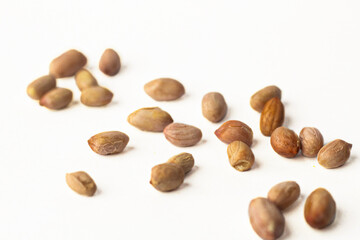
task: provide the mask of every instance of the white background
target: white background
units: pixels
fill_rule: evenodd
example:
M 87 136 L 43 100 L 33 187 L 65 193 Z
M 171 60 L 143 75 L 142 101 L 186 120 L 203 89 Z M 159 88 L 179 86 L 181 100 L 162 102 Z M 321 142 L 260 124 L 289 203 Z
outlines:
M 301 188 L 301 198 L 285 212 L 286 229 L 282 239 L 357 239 L 359 235 L 360 198 L 359 129 L 360 2 L 356 0 L 262 1 L 98 1 L 94 3 L 87 1 L 8 1 L 0 0 L 0 69 L 1 73 L 0 162 L 0 239 L 52 240 L 83 239 L 174 239 L 259 239 L 250 226 L 247 213 L 250 199 L 266 195 L 268 190 L 279 181 L 296 180 Z M 353 144 L 351 158 L 343 167 L 331 170 L 324 169 L 313 159 L 304 158 L 286 159 L 275 154 L 266 138 L 259 131 L 259 114 L 249 107 L 250 96 L 259 89 L 275 83 L 282 89 L 286 115 L 285 125 L 299 133 L 304 126 L 315 126 L 323 133 L 326 143 L 339 137 Z M 51 111 L 41 107 L 26 95 L 26 87 L 33 80 L 47 73 L 49 64 L 52 59 L 70 48 L 77 48 L 88 57 L 88 66 L 101 84 L 114 92 L 113 102 L 104 108 L 89 108 L 79 102 L 80 93 L 72 78 L 58 80 L 58 86 L 70 88 L 74 94 L 74 102 L 65 110 Z M 254 132 L 253 151 L 256 157 L 256 165 L 249 172 L 238 172 L 229 165 L 225 145 L 212 134 L 220 125 L 211 123 L 201 116 L 201 96 L 210 91 L 219 91 L 224 95 L 229 107 L 227 119 L 241 120 L 251 126 Z M 184 149 L 171 145 L 161 133 L 142 132 L 127 123 L 126 117 L 137 108 L 158 106 L 170 113 L 175 121 L 197 126 L 203 131 L 203 140 L 196 146 Z M 193 153 L 196 165 L 179 190 L 169 193 L 158 192 L 149 184 L 150 172 L 152 167 L 183 151 Z M 335 222 L 326 229 L 319 231 L 308 226 L 303 217 L 303 208 L 306 197 L 319 186 L 328 189 L 336 201 L 338 210 Z M 123 131 L 130 136 L 130 141 L 124 153 L 112 156 L 100 156 L 91 151 L 87 144 L 88 138 L 97 133 L 111 130 Z M 156 102 L 144 93 L 143 84 L 157 77 L 172 77 L 182 82 L 186 89 L 186 95 L 174 102 Z M 68 188 L 65 182 L 65 173 L 80 170 L 87 171 L 97 183 L 99 192 L 92 198 L 79 196 Z M 121 55 L 123 67 L 116 77 L 106 77 L 98 70 L 98 62 L 104 48 L 112 47 Z

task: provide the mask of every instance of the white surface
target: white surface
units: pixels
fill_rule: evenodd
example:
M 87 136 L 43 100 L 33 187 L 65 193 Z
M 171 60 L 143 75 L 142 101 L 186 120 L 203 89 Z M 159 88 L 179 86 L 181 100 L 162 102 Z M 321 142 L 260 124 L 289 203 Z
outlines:
M 285 180 L 296 180 L 302 188 L 301 198 L 285 213 L 286 231 L 282 239 L 356 239 L 359 235 L 360 198 L 359 129 L 360 1 L 287 1 L 100 1 L 96 3 L 67 1 L 1 1 L 0 5 L 0 61 L 2 89 L 1 94 L 0 182 L 2 191 L 0 198 L 0 239 L 52 240 L 77 239 L 259 239 L 251 227 L 247 216 L 248 204 L 253 197 L 265 196 L 272 185 Z M 314 126 L 320 129 L 327 143 L 339 137 L 353 144 L 351 159 L 340 169 L 327 170 L 318 165 L 317 160 L 304 158 L 286 159 L 279 156 L 272 150 L 268 138 L 261 135 L 258 125 L 260 115 L 249 107 L 249 98 L 254 92 L 271 83 L 281 87 L 286 110 L 286 126 L 298 132 L 305 126 Z M 49 61 L 70 48 L 80 49 L 89 59 L 88 67 L 103 85 L 112 90 L 115 94 L 112 104 L 103 108 L 89 108 L 78 102 L 80 94 L 72 79 L 59 80 L 57 85 L 73 89 L 75 103 L 63 111 L 50 111 L 41 107 L 27 96 L 25 90 L 29 82 L 48 72 Z M 253 128 L 256 164 L 251 171 L 242 173 L 231 168 L 228 162 L 225 145 L 218 140 L 213 133 L 221 124 L 212 124 L 202 117 L 200 104 L 203 95 L 210 91 L 219 91 L 224 95 L 230 109 L 226 119 L 242 120 Z M 173 146 L 161 134 L 142 132 L 126 122 L 127 115 L 139 107 L 159 106 L 170 113 L 176 121 L 198 126 L 203 132 L 203 140 L 196 146 L 184 149 Z M 192 152 L 196 161 L 196 167 L 179 190 L 166 194 L 156 191 L 149 183 L 151 167 L 182 151 Z M 338 208 L 335 223 L 323 231 L 314 230 L 307 225 L 303 216 L 303 207 L 306 197 L 317 187 L 325 187 L 332 193 Z M 113 156 L 100 156 L 91 151 L 86 140 L 100 131 L 119 130 L 130 135 L 130 142 L 124 153 Z M 143 84 L 157 77 L 172 77 L 181 81 L 186 89 L 186 95 L 175 102 L 155 102 L 143 92 Z M 86 170 L 98 184 L 99 192 L 92 198 L 82 197 L 71 191 L 65 183 L 65 172 Z M 109 47 L 116 49 L 121 56 L 123 65 L 120 74 L 113 78 L 105 77 L 96 66 L 103 50 Z

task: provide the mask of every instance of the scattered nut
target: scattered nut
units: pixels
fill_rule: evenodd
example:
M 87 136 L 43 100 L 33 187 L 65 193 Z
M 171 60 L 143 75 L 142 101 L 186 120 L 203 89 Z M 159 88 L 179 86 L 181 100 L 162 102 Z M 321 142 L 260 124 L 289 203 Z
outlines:
M 223 95 L 217 92 L 210 92 L 205 95 L 202 100 L 202 115 L 210 121 L 216 123 L 222 120 L 225 116 L 227 112 L 227 105 L 223 96 Z
M 287 182 L 283 182 L 279 183 L 272 187 L 268 193 L 268 199 L 276 205 L 280 210 L 284 210 L 292 204 L 299 198 L 300 194 L 300 188 L 298 184 L 296 182 L 292 181 L 285 181 Z
M 88 141 L 88 143 L 91 149 L 96 153 L 103 155 L 107 155 L 114 154 L 122 152 L 128 143 L 129 141 L 129 137 L 124 133 L 117 131 L 109 131 L 107 132 L 103 132 L 95 135 L 91 137 Z
M 302 155 L 306 157 L 316 157 L 320 149 L 323 147 L 324 143 L 323 137 L 319 130 L 315 128 L 310 127 L 306 127 L 301 130 L 299 137 L 301 147 Z
M 103 73 L 107 75 L 112 76 L 116 75 L 120 70 L 121 66 L 121 63 L 120 58 L 116 51 L 115 51 L 112 49 L 106 49 L 102 55 L 99 64 L 99 68 Z
M 80 91 L 84 91 L 83 90 L 91 87 L 98 86 L 97 80 L 95 78 L 88 70 L 84 69 L 80 69 L 76 74 L 75 76 L 75 80 L 78 87 Z
M 178 165 L 174 163 L 165 163 L 157 165 L 153 168 L 152 167 L 150 184 L 155 188 L 160 191 L 165 192 L 174 190 L 180 186 L 183 183 L 185 174 L 184 173 L 183 169 Z
M 66 176 L 66 182 L 69 187 L 74 191 L 81 195 L 89 196 L 93 196 L 96 191 L 97 187 L 94 181 L 86 172 L 82 171 L 77 171 L 79 172 L 67 173 Z
M 87 60 L 85 56 L 80 52 L 76 50 L 72 49 L 71 49 L 54 59 L 50 64 L 50 75 L 54 76 L 56 78 L 61 78 L 73 76 L 77 71 L 84 67 L 87 62 Z
M 167 162 L 170 163 L 174 163 L 179 165 L 183 170 L 186 175 L 189 171 L 190 172 L 194 165 L 194 160 L 193 156 L 189 153 L 181 153 L 179 154 L 174 156 L 170 158 Z
M 274 240 L 278 238 L 283 234 L 285 226 L 285 220 L 283 215 L 280 210 L 276 206 L 276 205 L 267 199 L 259 197 L 254 199 L 250 202 L 249 209 L 248 211 L 251 225 L 254 230 L 262 239 L 267 240 Z
M 227 152 L 229 160 L 230 163 L 232 167 L 239 171 L 246 171 L 250 169 L 254 163 L 254 155 L 249 146 L 245 143 L 241 141 L 234 141 L 228 145 Z
M 267 102 L 271 99 L 275 97 L 281 99 L 281 90 L 276 86 L 268 86 L 260 90 L 253 95 L 252 96 L 250 100 L 250 104 L 253 109 L 261 113 L 266 103 Z
M 321 229 L 326 227 L 334 221 L 336 213 L 336 205 L 334 200 L 330 193 L 326 189 L 322 188 L 318 188 L 311 193 L 307 199 L 305 203 L 304 210 L 304 214 L 306 222 L 312 227 L 317 229 Z
M 175 100 L 181 97 L 185 92 L 184 86 L 178 81 L 170 78 L 160 78 L 151 81 L 145 84 L 144 87 L 145 92 L 156 101 L 168 101 Z
M 81 94 L 81 98 L 80 99 L 83 104 L 87 106 L 94 107 L 104 106 L 110 103 L 113 97 L 113 93 L 109 90 L 103 87 L 97 86 L 93 87 L 92 87 L 84 89 Z
M 223 142 L 227 144 L 229 144 L 234 141 L 241 141 L 245 143 L 249 146 L 253 145 L 252 144 L 253 138 L 253 133 L 251 128 L 243 122 L 235 120 L 229 120 L 224 123 L 215 131 L 215 135 Z
M 193 126 L 185 124 L 179 123 L 171 123 L 165 127 L 164 132 L 163 130 L 166 139 L 170 142 L 176 146 L 181 147 L 187 147 L 192 146 L 196 144 L 200 141 L 202 137 L 202 133 L 201 130 Z
M 271 140 L 270 138 L 271 145 L 275 152 L 284 157 L 288 158 L 292 158 L 296 156 L 299 151 L 300 147 L 300 141 L 296 133 L 293 131 L 285 127 L 280 127 L 276 129 L 275 129 L 271 135 Z
M 71 91 L 71 90 L 63 88 L 54 88 L 45 94 L 40 100 L 40 105 L 53 110 L 59 110 L 64 108 L 69 105 L 69 104 L 72 100 L 73 95 Z
M 56 80 L 53 76 L 47 75 L 45 75 L 35 80 L 28 85 L 27 89 L 27 93 L 29 97 L 35 100 L 37 100 L 41 99 L 42 96 L 52 89 L 56 87 Z
M 261 111 L 260 124 L 260 129 L 263 135 L 266 136 L 271 136 L 271 135 L 274 130 L 282 125 L 284 121 L 284 107 L 279 98 L 275 97 L 275 98 L 270 99 L 265 105 L 262 112 Z
M 157 107 L 153 107 L 151 108 L 142 108 L 130 114 L 127 119 L 130 124 L 136 127 L 141 130 L 146 131 L 158 132 L 162 132 L 166 126 L 173 122 L 172 118 L 168 113 Z
M 349 159 L 352 146 L 352 144 L 350 144 L 342 140 L 338 139 L 337 139 L 322 147 L 318 153 L 318 161 L 320 165 L 324 167 L 329 169 L 332 168 L 336 168 L 342 166 Z

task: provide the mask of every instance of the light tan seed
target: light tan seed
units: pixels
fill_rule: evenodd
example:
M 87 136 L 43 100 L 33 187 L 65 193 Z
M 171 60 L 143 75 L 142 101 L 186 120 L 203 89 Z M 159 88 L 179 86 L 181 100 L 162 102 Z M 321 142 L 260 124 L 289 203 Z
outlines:
M 279 183 L 272 187 L 268 193 L 268 199 L 276 205 L 280 210 L 284 210 L 292 204 L 299 198 L 300 194 L 300 188 L 298 184 L 296 182 L 292 181 L 285 181 L 287 182 L 283 182 Z
M 151 81 L 145 84 L 144 87 L 145 92 L 156 101 L 168 101 L 175 100 L 181 97 L 185 92 L 184 86 L 178 81 L 174 79 L 168 78 L 160 78 Z
M 210 92 L 205 95 L 202 100 L 202 115 L 210 121 L 215 123 L 221 121 L 225 116 L 227 112 L 227 105 L 223 96 L 223 95 L 217 92 Z
M 323 147 L 324 143 L 323 137 L 319 130 L 315 128 L 310 127 L 306 127 L 301 130 L 299 137 L 301 145 L 301 147 L 302 155 L 306 157 L 316 157 L 320 149 Z
M 94 152 L 99 154 L 104 155 L 116 154 L 122 152 L 128 143 L 129 141 L 129 137 L 124 133 L 117 131 L 110 131 L 108 132 L 103 132 L 95 135 L 91 137 L 88 141 L 88 143 L 90 147 Z
M 76 50 L 72 49 L 71 49 L 54 59 L 50 64 L 50 68 L 49 73 L 56 78 L 60 78 L 69 77 L 75 75 L 75 73 L 83 67 L 84 67 L 87 62 L 87 60 L 85 56 L 80 52 Z
M 97 86 L 93 87 L 87 88 L 82 91 L 80 100 L 84 105 L 92 107 L 97 107 L 104 106 L 110 103 L 113 97 L 113 93 L 109 90 L 103 87 Z
M 174 163 L 179 165 L 183 170 L 185 174 L 189 172 L 190 172 L 194 165 L 194 160 L 193 156 L 189 153 L 181 153 L 179 154 L 174 156 L 170 158 L 167 162 L 170 163 Z
M 227 152 L 229 160 L 230 163 L 232 167 L 239 171 L 245 171 L 249 170 L 253 166 L 255 157 L 249 146 L 245 143 L 240 141 L 234 141 L 228 145 Z
M 74 191 L 81 195 L 89 196 L 93 196 L 96 191 L 97 187 L 94 181 L 86 172 L 82 171 L 77 171 L 79 172 L 67 173 L 66 176 L 66 182 L 69 187 Z
M 349 159 L 352 146 L 352 144 L 350 144 L 340 139 L 336 139 L 322 147 L 318 153 L 318 161 L 320 165 L 326 168 L 336 168 L 341 166 L 345 164 L 345 162 Z
M 107 75 L 112 76 L 116 75 L 120 70 L 121 66 L 121 63 L 120 58 L 116 51 L 112 49 L 106 49 L 102 55 L 100 60 L 99 63 L 99 68 L 103 73 Z
M 73 96 L 71 90 L 63 88 L 54 88 L 48 92 L 41 98 L 39 103 L 40 105 L 53 110 L 59 110 L 64 108 L 68 106 L 72 100 Z
M 146 131 L 158 132 L 162 132 L 166 126 L 173 122 L 172 118 L 168 113 L 157 107 L 153 107 L 151 108 L 142 108 L 130 114 L 127 119 L 130 124 L 136 127 L 141 130 Z
M 202 133 L 201 130 L 193 126 L 185 124 L 179 123 L 171 123 L 165 127 L 164 132 L 163 130 L 166 139 L 170 142 L 176 146 L 183 147 L 187 147 L 192 146 L 196 144 L 200 141 L 202 137 Z
M 182 168 L 178 165 L 174 163 L 164 163 L 156 166 L 152 168 L 150 184 L 159 191 L 166 192 L 171 191 L 176 189 L 183 183 L 185 174 Z
M 267 102 L 271 99 L 275 97 L 281 99 L 281 90 L 276 86 L 268 86 L 260 90 L 253 95 L 252 96 L 250 100 L 250 104 L 253 109 L 261 113 L 266 103 Z
M 49 91 L 54 88 L 56 87 L 56 80 L 53 76 L 47 75 L 45 75 L 35 80 L 28 85 L 27 89 L 27 93 L 29 97 L 35 100 L 38 100 Z
M 83 90 L 91 87 L 98 86 L 97 80 L 95 78 L 88 70 L 84 69 L 80 69 L 76 74 L 75 76 L 75 80 L 78 87 L 80 91 L 84 91 Z

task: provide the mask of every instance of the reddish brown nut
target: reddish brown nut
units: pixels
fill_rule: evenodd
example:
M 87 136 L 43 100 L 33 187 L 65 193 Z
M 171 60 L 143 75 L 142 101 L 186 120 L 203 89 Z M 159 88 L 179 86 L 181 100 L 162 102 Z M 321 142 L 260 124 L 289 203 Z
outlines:
M 183 147 L 187 147 L 192 146 L 196 144 L 200 141 L 202 137 L 202 133 L 200 129 L 196 127 L 190 125 L 179 123 L 172 123 L 168 125 L 167 125 L 164 130 L 163 132 L 167 140 L 176 146 Z
M 280 127 L 276 129 L 275 129 L 272 134 L 270 139 L 271 145 L 275 152 L 284 157 L 291 158 L 295 157 L 299 151 L 300 147 L 300 142 L 298 137 L 296 133 L 293 131 L 285 127 Z
M 329 169 L 332 168 L 336 168 L 341 166 L 345 164 L 345 162 L 349 159 L 352 146 L 352 144 L 350 144 L 340 139 L 337 139 L 327 144 L 321 148 L 318 154 L 318 161 L 320 165 L 324 167 Z
M 303 156 L 308 157 L 316 157 L 320 149 L 323 147 L 324 143 L 323 137 L 319 130 L 315 128 L 310 127 L 306 127 L 301 130 L 299 137 L 301 145 L 301 151 Z
M 87 62 L 87 60 L 85 56 L 80 52 L 76 50 L 72 49 L 71 49 L 54 59 L 50 64 L 50 75 L 54 76 L 56 78 L 60 78 L 69 77 L 75 75 L 75 73 L 83 67 L 84 67 Z
M 336 205 L 334 200 L 330 193 L 326 189 L 322 188 L 318 188 L 311 193 L 307 199 L 305 203 L 304 212 L 305 219 L 308 224 L 312 227 L 317 229 L 321 229 L 326 227 L 334 221 L 336 213 Z
M 252 144 L 253 138 L 253 133 L 251 128 L 243 122 L 235 120 L 229 120 L 224 123 L 215 131 L 215 135 L 223 142 L 227 144 L 229 144 L 234 141 L 241 141 L 245 143 L 249 146 L 253 145 Z
M 271 135 L 274 130 L 282 125 L 284 121 L 284 107 L 279 98 L 275 97 L 275 98 L 270 99 L 265 105 L 262 112 L 261 111 L 260 124 L 260 129 L 263 135 L 267 136 L 271 136 Z
M 112 49 L 106 49 L 102 55 L 99 64 L 99 68 L 103 73 L 107 75 L 112 76 L 116 75 L 120 70 L 121 66 L 121 63 L 120 58 L 116 51 L 115 51 Z
M 267 240 L 274 240 L 278 238 L 283 234 L 285 226 L 285 220 L 283 215 L 280 210 L 276 206 L 276 205 L 267 199 L 259 197 L 254 199 L 250 202 L 249 209 L 248 211 L 251 225 L 254 230 L 262 239 Z
M 298 184 L 296 182 L 292 181 L 285 181 L 287 182 L 283 182 L 279 183 L 272 187 L 268 193 L 268 199 L 276 205 L 280 210 L 284 210 L 292 204 L 299 198 L 300 194 L 300 188 Z

